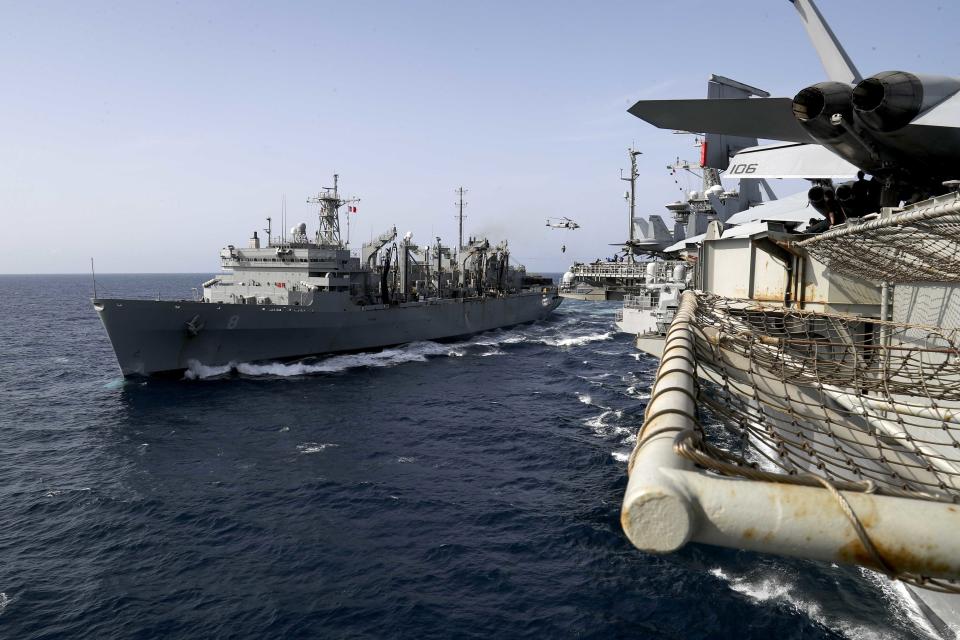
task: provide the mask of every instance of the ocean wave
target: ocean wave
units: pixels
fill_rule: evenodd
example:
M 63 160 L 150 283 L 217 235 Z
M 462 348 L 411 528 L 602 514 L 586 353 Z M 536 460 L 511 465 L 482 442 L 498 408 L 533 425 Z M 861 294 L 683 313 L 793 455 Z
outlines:
M 914 627 L 930 639 L 940 639 L 940 635 L 931 625 L 920 609 L 917 603 L 904 584 L 898 581 L 893 581 L 881 574 L 864 568 L 859 568 L 860 573 L 870 582 L 874 584 L 882 593 L 885 599 L 890 603 L 892 612 L 905 625 Z
M 1 615 L 11 601 L 5 592 L 0 592 L 0 613 Z
M 559 338 L 543 338 L 542 343 L 549 346 L 564 347 L 582 346 L 590 343 L 611 340 L 613 339 L 613 332 L 608 331 L 603 333 L 574 336 L 570 336 Z
M 600 414 L 584 420 L 584 424 L 594 430 L 596 435 L 606 435 L 609 425 L 607 421 L 610 416 L 616 413 L 612 410 L 605 410 Z
M 618 462 L 624 463 L 628 462 L 631 454 L 631 452 L 627 451 L 626 452 L 620 451 L 611 451 L 611 457 Z
M 748 597 L 758 603 L 770 603 L 784 605 L 804 615 L 814 622 L 824 627 L 853 640 L 882 640 L 890 637 L 889 630 L 869 627 L 859 623 L 842 619 L 824 612 L 822 606 L 816 602 L 800 597 L 796 592 L 796 585 L 776 574 L 770 574 L 762 576 L 731 576 L 719 568 L 710 569 L 710 574 L 724 581 L 731 589 Z
M 639 391 L 636 386 L 631 385 L 625 390 L 625 394 L 636 400 L 647 400 L 651 397 L 649 392 Z
M 243 363 L 232 363 L 220 366 L 210 366 L 191 360 L 185 375 L 186 379 L 206 379 L 219 377 L 234 373 L 252 377 L 289 377 L 342 372 L 350 369 L 390 367 L 411 362 L 426 362 L 430 357 L 443 356 L 459 357 L 464 355 L 461 349 L 434 342 L 415 342 L 404 346 L 387 349 L 377 352 L 370 352 L 332 356 L 316 362 L 306 361 L 287 363 L 276 362 L 259 364 Z
M 297 450 L 303 454 L 312 454 L 321 452 L 328 448 L 336 447 L 339 445 L 332 443 L 325 443 L 308 442 L 297 445 Z
M 623 410 L 606 409 L 598 415 L 588 418 L 583 421 L 584 425 L 590 428 L 596 436 L 600 437 L 619 436 L 632 434 L 633 430 L 628 427 L 616 424 L 623 416 Z

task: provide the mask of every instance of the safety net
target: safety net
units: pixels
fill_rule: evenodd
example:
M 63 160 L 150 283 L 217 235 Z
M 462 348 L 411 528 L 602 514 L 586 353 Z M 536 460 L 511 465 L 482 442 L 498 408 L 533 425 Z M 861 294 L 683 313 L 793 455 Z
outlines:
M 831 271 L 879 282 L 897 283 L 912 282 L 960 282 L 960 195 L 952 193 L 885 216 L 876 213 L 872 219 L 857 223 L 849 223 L 796 243 L 826 265 Z
M 687 291 L 681 307 L 686 324 L 681 329 L 690 333 L 698 372 L 696 427 L 678 436 L 674 450 L 712 472 L 753 479 L 825 487 L 843 501 L 840 491 L 861 491 L 949 503 L 960 503 L 960 334 L 953 330 L 876 321 L 859 317 L 807 311 Z M 957 590 L 955 583 L 912 576 L 897 575 L 922 586 L 951 592 Z M 881 556 L 876 563 L 885 566 Z

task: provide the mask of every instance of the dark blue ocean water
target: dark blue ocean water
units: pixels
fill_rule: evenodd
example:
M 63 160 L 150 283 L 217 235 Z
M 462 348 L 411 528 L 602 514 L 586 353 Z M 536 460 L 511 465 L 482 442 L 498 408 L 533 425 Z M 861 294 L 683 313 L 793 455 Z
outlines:
M 421 343 L 381 353 L 330 358 L 303 365 L 270 365 L 224 375 L 202 370 L 195 380 L 123 382 L 90 300 L 90 279 L 82 276 L 0 276 L 0 637 L 5 638 L 787 638 L 911 638 L 925 635 L 900 587 L 857 570 L 694 545 L 667 558 L 640 554 L 628 544 L 617 522 L 627 463 L 656 362 L 636 355 L 627 336 L 613 333 L 614 305 L 566 302 L 548 322 L 483 335 L 455 344 Z M 97 284 L 114 295 L 187 297 L 204 275 L 106 275 Z

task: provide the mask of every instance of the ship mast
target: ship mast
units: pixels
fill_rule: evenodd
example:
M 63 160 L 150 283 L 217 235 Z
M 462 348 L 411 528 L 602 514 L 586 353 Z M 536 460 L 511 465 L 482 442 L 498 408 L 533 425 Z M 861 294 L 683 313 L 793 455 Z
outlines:
M 463 209 L 466 204 L 463 199 L 463 195 L 468 191 L 461 186 L 454 192 L 459 195 L 459 199 L 457 203 L 455 203 L 458 207 L 458 214 L 457 216 L 459 229 L 458 242 L 458 248 L 457 253 L 459 254 L 463 245 L 463 220 L 464 218 Z
M 339 209 L 345 204 L 359 202 L 356 198 L 347 200 L 341 199 L 338 192 L 338 174 L 334 174 L 334 182 L 333 187 L 325 187 L 317 196 L 309 197 L 305 201 L 309 204 L 318 204 L 320 208 L 319 215 L 320 225 L 316 234 L 316 244 L 323 246 L 334 246 L 340 248 L 344 247 L 340 234 Z
M 623 177 L 621 169 L 621 180 L 630 182 L 630 189 L 628 195 L 629 209 L 628 213 L 629 217 L 628 222 L 629 243 L 630 249 L 627 256 L 629 264 L 634 262 L 633 246 L 635 238 L 634 231 L 635 205 L 635 191 L 636 179 L 639 175 L 636 158 L 643 153 L 631 147 L 628 150 L 628 154 L 631 165 L 629 177 Z

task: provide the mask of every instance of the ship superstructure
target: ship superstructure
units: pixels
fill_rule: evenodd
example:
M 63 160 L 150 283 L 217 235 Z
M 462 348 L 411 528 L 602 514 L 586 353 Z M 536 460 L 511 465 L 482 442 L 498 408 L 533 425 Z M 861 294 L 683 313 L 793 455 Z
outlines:
M 623 308 L 617 311 L 615 317 L 615 324 L 620 331 L 636 335 L 638 339 L 665 335 L 678 309 L 681 295 L 688 285 L 690 281 L 686 262 L 680 260 L 659 260 L 646 263 L 647 276 L 643 285 L 635 294 L 627 294 L 624 298 Z
M 230 245 L 220 251 L 222 273 L 204 283 L 200 300 L 188 301 L 94 299 L 94 304 L 108 333 L 124 376 L 179 372 L 195 364 L 218 366 L 242 362 L 295 359 L 313 355 L 374 349 L 416 341 L 450 339 L 500 327 L 534 321 L 548 316 L 561 302 L 550 279 L 527 274 L 524 266 L 512 266 L 507 242 L 492 245 L 486 238 L 469 238 L 464 247 L 445 247 L 439 239 L 424 245 L 415 244 L 409 232 L 399 239 L 395 226 L 362 247 L 357 257 L 340 238 L 339 213 L 346 201 L 338 194 L 338 178 L 334 175 L 334 185 L 307 201 L 319 205 L 319 226 L 311 236 L 304 222 L 291 228 L 289 237 L 274 238 L 269 230 L 264 245 L 255 231 L 244 249 Z

